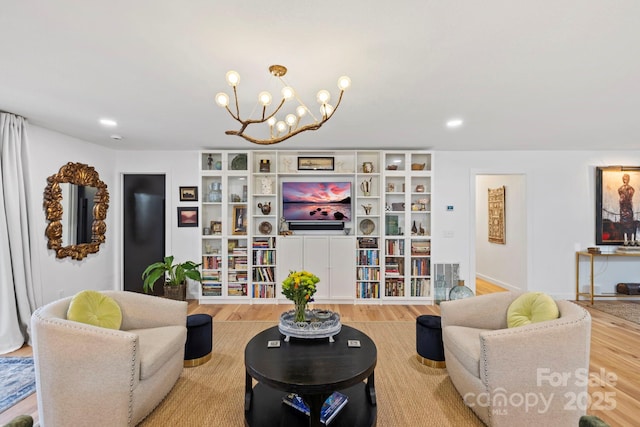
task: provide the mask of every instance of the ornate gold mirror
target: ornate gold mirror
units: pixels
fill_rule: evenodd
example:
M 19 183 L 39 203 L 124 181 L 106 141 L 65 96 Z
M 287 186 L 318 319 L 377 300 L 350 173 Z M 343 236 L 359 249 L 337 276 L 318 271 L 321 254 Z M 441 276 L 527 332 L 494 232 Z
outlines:
M 106 225 L 105 221 L 108 208 L 109 196 L 106 184 L 100 180 L 98 172 L 92 167 L 85 164 L 70 162 L 60 168 L 59 172 L 47 178 L 48 183 L 44 193 L 44 206 L 46 213 L 46 218 L 49 222 L 45 232 L 48 239 L 48 248 L 55 250 L 58 258 L 70 257 L 77 260 L 81 260 L 89 254 L 98 252 L 100 244 L 105 241 Z

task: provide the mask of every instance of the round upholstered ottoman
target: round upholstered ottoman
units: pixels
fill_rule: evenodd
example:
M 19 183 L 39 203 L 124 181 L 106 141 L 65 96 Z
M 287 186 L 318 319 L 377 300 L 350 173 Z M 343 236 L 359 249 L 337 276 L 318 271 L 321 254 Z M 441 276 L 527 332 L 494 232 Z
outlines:
M 205 363 L 211 359 L 213 333 L 212 326 L 212 317 L 207 314 L 195 314 L 187 316 L 187 338 L 185 346 L 184 367 L 194 367 Z
M 425 365 L 435 368 L 446 368 L 442 338 L 441 317 L 433 315 L 421 315 L 416 320 L 416 347 L 418 355 L 418 360 Z

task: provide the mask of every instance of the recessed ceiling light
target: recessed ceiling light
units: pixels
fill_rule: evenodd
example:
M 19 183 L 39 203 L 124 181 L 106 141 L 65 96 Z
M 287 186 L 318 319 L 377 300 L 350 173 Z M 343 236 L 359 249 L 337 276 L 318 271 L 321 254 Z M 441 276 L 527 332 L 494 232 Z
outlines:
M 454 118 L 456 119 L 451 119 L 446 122 L 446 126 L 449 128 L 457 128 L 463 125 L 463 120 L 459 118 Z
M 117 122 L 115 120 L 104 118 L 103 118 L 99 120 L 100 124 L 107 127 L 115 127 L 117 126 Z

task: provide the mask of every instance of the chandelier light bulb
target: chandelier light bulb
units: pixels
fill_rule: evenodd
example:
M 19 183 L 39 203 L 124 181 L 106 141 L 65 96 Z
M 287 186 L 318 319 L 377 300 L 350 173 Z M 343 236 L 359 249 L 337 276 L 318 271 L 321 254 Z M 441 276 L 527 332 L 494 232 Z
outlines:
M 239 84 L 240 80 L 240 76 L 237 72 L 232 70 L 226 73 L 226 80 L 229 85 L 233 87 L 235 87 Z
M 330 99 L 330 93 L 326 90 L 320 90 L 317 94 L 317 101 L 321 104 L 326 104 Z
M 274 115 L 267 120 L 267 124 L 271 127 L 273 127 L 276 123 L 277 120 Z
M 298 117 L 301 117 L 305 116 L 306 112 L 306 108 L 301 105 L 296 108 L 296 115 L 297 113 Z
M 287 127 L 287 124 L 283 121 L 279 121 L 276 123 L 276 127 L 277 131 L 282 133 L 282 132 L 286 131 Z
M 284 99 L 288 100 L 292 98 L 295 94 L 295 93 L 292 87 L 287 86 L 282 89 L 281 93 Z
M 216 104 L 221 107 L 227 107 L 229 104 L 229 97 L 226 93 L 220 92 L 222 93 L 218 93 L 215 97 Z
M 351 86 L 351 81 L 349 77 L 347 76 L 341 76 L 338 80 L 338 88 L 342 91 L 346 90 L 347 89 Z
M 297 119 L 296 115 L 292 114 L 288 114 L 285 118 L 286 123 L 291 127 L 295 125 L 297 121 Z
M 262 105 L 266 107 L 266 106 L 270 105 L 272 101 L 272 97 L 270 93 L 265 91 L 264 91 L 260 93 L 258 97 L 259 101 Z

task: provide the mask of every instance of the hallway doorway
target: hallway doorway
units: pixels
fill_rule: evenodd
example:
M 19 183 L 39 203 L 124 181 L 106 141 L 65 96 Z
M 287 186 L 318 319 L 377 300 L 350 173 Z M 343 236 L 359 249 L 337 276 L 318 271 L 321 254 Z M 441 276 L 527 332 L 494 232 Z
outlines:
M 125 174 L 123 178 L 123 272 L 124 290 L 143 293 L 143 286 L 142 273 L 148 265 L 163 259 L 165 252 L 165 175 L 155 175 Z M 162 286 L 155 286 L 154 295 L 163 295 L 163 290 Z

